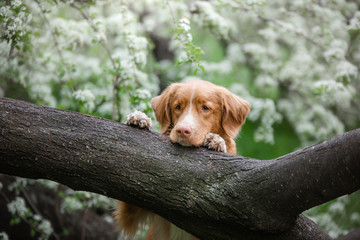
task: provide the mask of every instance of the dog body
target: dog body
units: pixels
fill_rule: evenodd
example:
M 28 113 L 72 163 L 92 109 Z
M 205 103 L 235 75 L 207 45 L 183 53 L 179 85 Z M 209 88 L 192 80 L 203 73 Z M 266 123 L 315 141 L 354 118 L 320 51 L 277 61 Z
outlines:
M 186 146 L 205 146 L 211 149 L 224 152 L 231 154 L 236 154 L 236 146 L 234 140 L 243 124 L 250 109 L 249 103 L 224 88 L 202 80 L 193 80 L 185 82 L 172 84 L 164 90 L 162 94 L 152 99 L 151 104 L 153 108 L 157 119 L 161 126 L 161 133 L 169 135 L 170 141 Z M 128 236 L 134 236 L 138 227 L 145 224 L 146 219 L 150 219 L 151 223 L 146 238 L 148 240 L 197 239 L 184 231 L 179 229 L 168 221 L 159 216 L 137 207 L 127 204 L 123 202 L 119 202 L 119 207 L 115 214 L 118 225 Z M 146 115 L 140 112 L 136 112 L 129 115 L 126 124 L 138 126 L 142 128 L 151 128 L 151 121 Z

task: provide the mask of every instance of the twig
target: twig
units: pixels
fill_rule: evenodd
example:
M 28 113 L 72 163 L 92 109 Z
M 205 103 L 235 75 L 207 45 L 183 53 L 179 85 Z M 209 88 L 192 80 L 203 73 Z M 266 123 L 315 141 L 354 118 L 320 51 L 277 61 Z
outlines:
M 189 54 L 189 50 L 188 50 L 184 47 L 185 52 L 187 52 L 188 57 L 191 62 L 196 65 L 195 76 L 198 69 L 200 69 L 204 72 L 205 72 L 203 67 L 202 66 L 194 56 L 193 54 Z M 168 7 L 168 8 L 173 20 L 173 23 L 175 26 L 176 27 L 178 23 L 177 22 L 175 15 L 170 4 L 169 0 L 165 0 Z M 186 44 L 184 40 L 181 36 L 181 34 L 177 33 L 178 37 L 177 38 L 181 43 L 181 44 L 185 46 L 185 44 Z
M 82 225 L 81 236 L 81 240 L 85 240 L 86 238 L 86 228 L 87 214 L 88 210 L 87 208 L 84 212 L 83 220 Z
M 0 190 L 0 195 L 4 198 L 7 203 L 10 203 L 10 200 L 9 199 L 4 192 Z
M 174 25 L 177 25 L 177 22 L 171 6 L 170 5 L 169 0 L 166 0 L 166 4 L 167 4 L 169 10 L 173 20 Z
M 12 56 L 15 46 L 13 45 L 12 44 L 9 52 L 8 58 L 9 60 Z
M 89 25 L 93 30 L 94 32 L 98 32 L 99 31 L 97 27 L 94 24 L 90 18 L 81 8 L 77 6 L 73 3 L 71 3 L 70 6 L 79 11 L 83 18 L 87 21 Z M 101 41 L 100 42 L 101 46 L 103 47 L 111 62 L 115 71 L 117 70 L 115 62 L 116 61 L 112 58 L 111 53 L 108 47 Z
M 288 29 L 290 30 L 295 34 L 305 39 L 305 40 L 318 47 L 325 52 L 326 48 L 306 35 L 302 32 L 295 29 L 292 29 L 294 30 Z M 283 23 L 277 20 L 278 19 L 273 19 L 262 16 L 257 12 L 255 10 L 255 12 L 259 19 L 260 19 L 266 22 L 271 22 L 281 27 L 284 27 Z
M 134 66 L 137 66 L 135 59 L 134 54 L 130 47 L 126 43 L 126 47 L 129 53 L 129 55 L 133 56 L 133 62 Z M 132 72 L 134 81 L 137 82 L 136 72 L 135 71 L 135 67 L 133 67 Z M 125 28 L 127 27 L 128 21 L 125 21 L 123 25 L 124 29 Z M 119 83 L 119 86 L 124 80 L 126 79 L 121 79 Z M 124 19 L 125 19 L 125 15 L 121 10 L 121 14 L 122 14 Z M 125 5 L 123 2 L 122 5 Z M 123 34 L 126 35 L 126 34 L 127 33 Z
M 70 78 L 71 80 L 72 78 L 71 72 L 66 63 L 63 56 L 59 46 L 59 43 L 57 39 L 56 34 L 51 27 L 51 25 L 49 21 L 44 13 L 45 12 L 41 9 L 41 5 L 38 0 L 35 0 L 35 1 L 39 7 L 40 11 L 45 22 L 48 26 L 50 30 L 52 38 L 53 38 L 55 45 L 57 51 L 61 61 L 65 67 L 66 71 Z
M 25 190 L 25 189 L 22 191 L 25 198 L 29 204 L 32 209 L 34 210 L 37 215 L 42 216 L 40 212 L 35 205 L 34 205 L 29 196 Z
M 349 58 L 351 54 L 353 49 L 356 45 L 355 46 L 354 42 L 357 42 L 359 34 L 359 31 L 357 31 L 352 34 L 350 34 L 350 42 L 349 46 L 347 50 L 347 52 L 345 56 L 347 58 Z
M 326 48 L 303 33 L 295 29 L 288 29 L 290 30 L 296 35 L 301 37 L 303 38 L 310 43 L 320 48 L 321 50 L 325 51 L 326 49 Z M 257 17 L 261 20 L 265 22 L 271 22 L 281 27 L 285 27 L 283 23 L 280 21 L 276 19 L 269 18 L 262 16 L 259 12 L 254 10 L 253 13 L 255 13 Z M 248 12 L 250 11 L 248 8 L 244 7 L 239 7 L 239 9 L 244 11 Z
M 115 118 L 116 107 L 117 97 L 118 87 L 116 82 L 117 80 L 117 79 L 114 75 L 112 82 L 113 80 L 113 92 L 112 107 L 112 119 L 114 122 Z
M 117 100 L 118 82 L 119 77 L 120 79 L 120 74 L 116 65 L 115 61 L 111 55 L 111 53 L 108 47 L 104 42 L 100 41 L 101 46 L 103 47 L 107 55 L 110 60 L 114 70 L 115 74 L 115 75 L 112 80 L 113 88 L 113 92 L 112 111 L 112 120 L 115 120 L 115 113 L 116 109 L 115 105 L 117 104 Z M 93 30 L 94 32 L 98 32 L 98 29 L 87 14 L 79 7 L 77 6 L 73 3 L 71 3 L 70 6 L 79 11 L 83 18 L 87 21 L 89 25 Z M 121 120 L 120 118 L 119 121 Z
M 27 224 L 38 233 L 41 235 L 42 232 L 41 231 L 37 226 L 33 224 L 28 220 L 24 217 L 20 215 L 17 215 L 19 218 Z M 26 191 L 22 191 L 25 198 L 30 205 L 31 208 L 40 216 L 41 216 L 37 209 L 32 203 L 29 199 L 29 198 L 25 192 Z M 10 200 L 3 191 L 0 190 L 0 195 L 4 198 L 7 203 L 10 203 Z M 53 231 L 51 234 L 52 234 L 56 240 L 60 240 L 59 236 L 56 234 L 54 230 Z
M 40 216 L 43 217 L 41 213 L 38 209 L 33 203 L 30 197 L 27 193 L 25 189 L 22 191 L 25 198 L 27 202 L 35 213 Z M 59 236 L 56 234 L 54 230 L 53 231 L 51 234 L 55 237 L 56 240 L 60 240 Z

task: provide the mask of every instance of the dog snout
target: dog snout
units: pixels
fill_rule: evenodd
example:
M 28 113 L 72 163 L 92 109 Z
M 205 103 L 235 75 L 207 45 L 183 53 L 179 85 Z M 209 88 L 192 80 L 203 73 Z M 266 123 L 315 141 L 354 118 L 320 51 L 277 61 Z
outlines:
M 185 139 L 190 137 L 192 132 L 192 131 L 191 127 L 183 125 L 182 126 L 178 126 L 176 129 L 176 131 L 177 135 L 181 137 L 181 138 L 185 138 Z

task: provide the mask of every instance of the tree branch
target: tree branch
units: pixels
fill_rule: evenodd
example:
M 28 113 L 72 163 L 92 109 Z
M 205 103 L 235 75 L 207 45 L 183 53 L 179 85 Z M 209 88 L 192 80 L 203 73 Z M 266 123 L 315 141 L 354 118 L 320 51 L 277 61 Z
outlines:
M 229 155 L 208 150 L 204 148 L 187 148 L 171 143 L 167 136 L 156 133 L 129 127 L 115 122 L 87 115 L 35 105 L 12 99 L 0 98 L 0 172 L 24 177 L 50 179 L 64 184 L 74 189 L 95 192 L 133 204 L 154 212 L 166 218 L 180 227 L 203 239 L 331 239 L 310 220 L 299 214 L 304 210 L 345 194 L 348 194 L 360 188 L 360 128 L 314 146 L 297 151 L 274 160 L 264 161 Z
M 339 240 L 356 240 L 360 239 L 360 228 L 359 228 L 357 229 L 356 229 L 352 231 L 346 235 L 342 237 L 336 239 Z

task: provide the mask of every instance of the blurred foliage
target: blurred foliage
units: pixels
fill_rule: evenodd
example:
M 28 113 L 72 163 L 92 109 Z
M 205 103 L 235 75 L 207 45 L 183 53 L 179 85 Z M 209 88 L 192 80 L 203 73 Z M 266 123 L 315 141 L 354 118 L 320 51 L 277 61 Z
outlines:
M 348 234 L 349 230 L 359 228 L 360 220 L 360 190 L 352 194 L 344 196 L 306 211 L 304 214 L 314 221 L 323 229 L 328 232 L 331 237 L 336 238 L 340 235 Z

